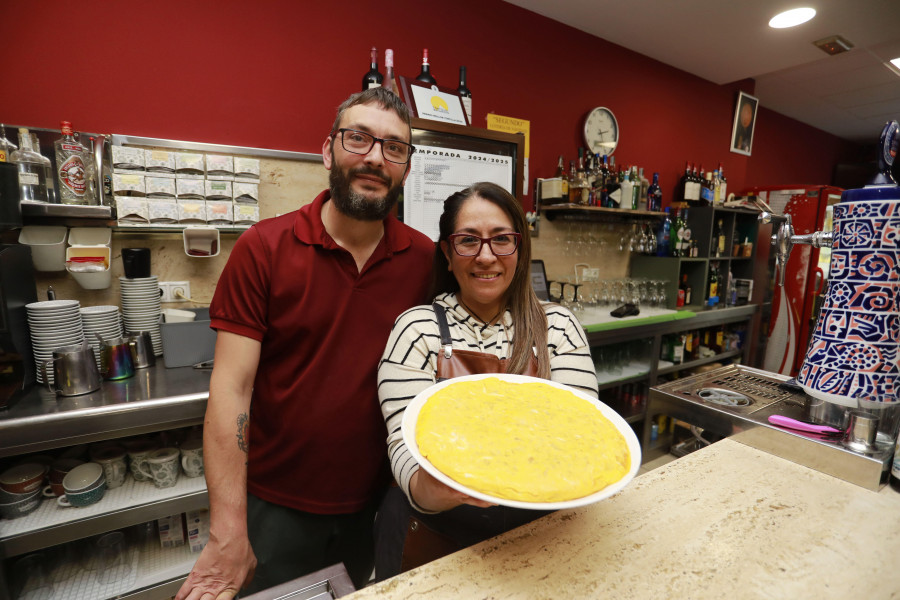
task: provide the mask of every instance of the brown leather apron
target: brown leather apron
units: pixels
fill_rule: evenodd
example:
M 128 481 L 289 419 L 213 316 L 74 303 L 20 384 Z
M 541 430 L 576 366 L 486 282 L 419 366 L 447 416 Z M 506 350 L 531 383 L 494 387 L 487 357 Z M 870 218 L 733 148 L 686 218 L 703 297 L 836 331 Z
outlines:
M 435 303 L 433 307 L 437 317 L 441 338 L 441 349 L 438 354 L 436 376 L 437 382 L 466 375 L 490 373 L 506 373 L 507 359 L 501 359 L 494 355 L 475 351 L 452 349 L 452 341 L 444 307 Z M 401 561 L 401 571 L 407 571 L 461 549 L 465 545 L 425 524 L 421 518 L 410 516 Z M 534 354 L 523 375 L 537 376 L 537 360 Z M 440 517 L 436 515 L 429 515 L 423 518 L 435 519 Z M 545 513 L 532 512 L 535 518 Z

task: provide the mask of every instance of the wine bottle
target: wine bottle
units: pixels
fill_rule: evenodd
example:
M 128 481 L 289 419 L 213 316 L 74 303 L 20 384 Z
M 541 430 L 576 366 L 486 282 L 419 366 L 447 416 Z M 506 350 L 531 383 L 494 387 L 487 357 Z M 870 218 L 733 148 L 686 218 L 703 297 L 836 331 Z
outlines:
M 670 255 L 670 244 L 671 228 L 672 226 L 669 215 L 669 207 L 666 207 L 664 219 L 660 226 L 657 236 L 657 256 L 666 257 Z
M 691 162 L 686 162 L 685 172 L 680 179 L 678 188 L 681 201 L 686 203 L 691 200 L 692 189 Z
M 723 205 L 727 200 L 727 180 L 724 175 L 723 168 L 721 164 L 719 164 L 719 170 L 718 168 L 719 176 L 720 200 Z
M 423 49 L 423 60 L 420 72 L 416 78 L 416 80 L 430 85 L 436 85 L 436 81 L 430 73 L 430 66 L 428 60 L 428 48 Z
M 385 49 L 385 62 L 386 74 L 383 83 L 383 85 L 387 90 L 399 95 L 399 90 L 397 87 L 394 74 L 394 57 L 392 49 Z
M 472 98 L 471 93 L 466 84 L 466 67 L 461 65 L 459 76 L 459 85 L 457 89 L 457 92 L 460 97 L 467 116 L 468 123 L 472 125 Z
M 662 210 L 662 195 L 661 188 L 659 184 L 659 173 L 654 171 L 652 182 L 648 188 L 647 197 L 648 197 L 647 204 L 647 209 L 650 211 L 658 212 Z
M 726 237 L 722 219 L 719 219 L 718 221 L 715 239 L 715 244 L 714 253 L 715 257 L 721 257 L 725 256 Z
M 719 281 L 718 270 L 718 263 L 712 263 L 709 268 L 708 281 L 708 306 L 713 307 L 718 303 L 718 285 Z
M 377 62 L 377 51 L 376 47 L 372 47 L 371 52 L 370 70 L 363 76 L 362 85 L 362 90 L 364 91 L 371 88 L 381 87 L 384 79 L 383 75 L 379 72 Z

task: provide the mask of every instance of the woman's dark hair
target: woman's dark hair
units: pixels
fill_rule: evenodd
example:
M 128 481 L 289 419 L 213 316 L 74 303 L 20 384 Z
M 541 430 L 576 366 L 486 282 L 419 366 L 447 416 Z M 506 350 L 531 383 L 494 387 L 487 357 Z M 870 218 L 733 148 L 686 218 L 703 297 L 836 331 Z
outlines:
M 439 237 L 433 263 L 431 297 L 448 292 L 458 293 L 460 288 L 457 280 L 449 268 L 449 264 L 445 251 L 450 252 L 448 239 L 455 231 L 460 210 L 469 199 L 477 197 L 495 204 L 510 218 L 514 231 L 521 234 L 521 242 L 517 252 L 517 262 L 513 279 L 505 294 L 505 306 L 511 313 L 514 326 L 514 335 L 512 351 L 508 363 L 508 373 L 522 373 L 527 367 L 533 353 L 532 348 L 537 348 L 538 376 L 550 379 L 549 355 L 547 348 L 547 321 L 545 311 L 533 290 L 530 277 L 531 243 L 527 221 L 523 210 L 518 200 L 503 188 L 493 183 L 481 182 L 453 194 L 445 200 L 439 223 Z

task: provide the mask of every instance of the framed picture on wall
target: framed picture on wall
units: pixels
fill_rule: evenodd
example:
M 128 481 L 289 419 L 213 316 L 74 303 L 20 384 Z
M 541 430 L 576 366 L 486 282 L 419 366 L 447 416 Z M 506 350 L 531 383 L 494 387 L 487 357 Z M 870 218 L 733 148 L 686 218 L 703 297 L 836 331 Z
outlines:
M 731 144 L 731 151 L 749 156 L 751 152 L 758 105 L 758 99 L 740 91 L 737 102 L 734 119 Z

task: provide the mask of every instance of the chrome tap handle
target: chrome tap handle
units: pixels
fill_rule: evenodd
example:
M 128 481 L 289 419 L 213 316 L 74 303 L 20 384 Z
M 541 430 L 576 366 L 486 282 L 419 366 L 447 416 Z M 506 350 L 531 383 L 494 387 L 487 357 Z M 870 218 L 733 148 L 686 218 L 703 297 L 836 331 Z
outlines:
M 833 236 L 832 232 L 817 231 L 810 234 L 798 235 L 793 235 L 791 241 L 795 244 L 808 244 L 815 248 L 830 247 L 832 246 Z
M 103 174 L 103 162 L 106 151 L 107 141 L 107 135 L 99 135 L 95 138 L 94 147 L 95 174 L 97 187 L 98 205 L 105 206 L 113 200 L 106 197 L 104 189 Z
M 786 265 L 793 245 L 794 231 L 792 224 L 791 215 L 785 214 L 783 223 L 778 227 L 777 231 L 772 237 L 772 244 L 775 248 L 775 256 L 776 282 L 778 286 L 783 287 L 785 278 Z

